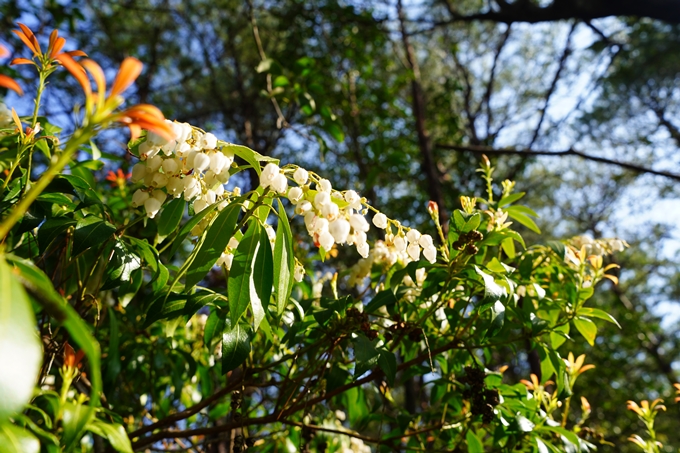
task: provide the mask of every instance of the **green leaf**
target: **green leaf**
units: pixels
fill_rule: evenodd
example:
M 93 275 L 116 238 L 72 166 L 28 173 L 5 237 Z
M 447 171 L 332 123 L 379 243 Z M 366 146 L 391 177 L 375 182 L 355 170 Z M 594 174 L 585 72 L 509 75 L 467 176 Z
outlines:
M 533 220 L 527 215 L 526 211 L 531 211 L 532 215 L 536 216 L 536 214 L 528 208 L 517 206 L 509 206 L 506 210 L 510 218 L 515 220 L 529 229 L 539 234 L 542 232 L 540 230 Z
M 281 316 L 286 308 L 292 291 L 295 261 L 293 253 L 292 238 L 292 234 L 286 212 L 280 200 L 277 200 L 279 204 L 278 217 L 278 227 L 277 225 L 273 262 L 273 283 L 276 300 L 276 310 L 277 316 Z
M 216 333 L 223 331 L 224 327 L 224 321 L 220 315 L 219 311 L 216 309 L 212 309 L 206 321 L 204 332 L 203 340 L 205 345 L 209 347 Z
M 572 320 L 577 329 L 591 346 L 594 346 L 594 342 L 597 334 L 597 328 L 595 324 L 589 319 L 581 316 L 578 316 Z
M 257 331 L 265 315 L 271 297 L 272 291 L 274 266 L 271 247 L 268 234 L 264 228 L 260 228 L 260 235 L 259 244 L 253 266 L 251 277 L 251 306 L 253 311 L 254 321 L 254 330 Z
M 246 310 L 250 303 L 250 298 L 251 276 L 253 268 L 253 262 L 258 247 L 261 227 L 258 221 L 250 221 L 250 225 L 235 252 L 228 278 L 228 295 L 230 312 L 229 317 L 232 323 L 236 324 Z
M 89 248 L 95 246 L 100 246 L 110 238 L 116 230 L 115 226 L 94 215 L 90 215 L 77 222 L 74 234 L 73 247 L 72 255 L 77 255 Z
M 553 349 L 557 349 L 569 338 L 568 336 L 570 329 L 570 324 L 564 324 L 557 327 L 550 333 L 550 337 L 551 345 Z
M 222 151 L 226 150 L 243 159 L 254 169 L 258 176 L 261 174 L 261 167 L 259 162 L 271 162 L 278 163 L 280 160 L 265 156 L 264 156 L 249 148 L 244 146 L 232 144 L 223 144 Z
M 193 261 L 189 267 L 187 272 L 185 286 L 187 289 L 192 287 L 202 280 L 214 265 L 225 249 L 229 241 L 234 234 L 241 208 L 239 203 L 231 203 L 218 214 L 208 228 L 204 239 Z
M 184 240 L 195 226 L 203 220 L 203 218 L 209 214 L 218 207 L 218 203 L 214 203 L 216 204 L 211 205 L 189 219 L 189 221 L 182 227 L 177 235 L 174 240 L 172 246 L 170 250 L 169 255 L 174 255 L 181 245 Z
M 375 343 L 370 341 L 364 335 L 359 334 L 353 343 L 356 362 L 354 373 L 355 379 L 358 378 L 366 372 L 377 366 L 380 353 L 375 347 Z
M 7 422 L 0 422 L 0 450 L 3 453 L 40 453 L 40 442 L 32 433 L 27 430 Z
M 510 237 L 508 237 L 501 242 L 501 246 L 503 250 L 510 259 L 514 259 L 516 255 L 516 252 L 514 243 L 514 239 Z
M 20 412 L 31 399 L 41 365 L 42 359 L 42 344 L 37 334 L 35 318 L 30 301 L 15 273 L 5 260 L 4 256 L 0 256 L 0 423 L 16 413 Z
M 367 305 L 364 310 L 367 313 L 371 313 L 383 306 L 390 306 L 395 304 L 398 300 L 393 291 L 388 289 L 388 290 L 381 291 L 377 294 L 374 297 Z
M 133 453 L 132 447 L 130 441 L 126 432 L 122 425 L 113 423 L 112 424 L 106 423 L 95 418 L 89 425 L 87 429 L 100 436 L 106 438 L 115 450 L 122 453 Z
M 230 320 L 226 319 L 225 326 L 223 333 L 222 362 L 222 373 L 224 374 L 235 369 L 239 366 L 246 360 L 250 353 L 251 349 L 250 328 L 245 324 L 238 322 L 232 330 Z
M 466 441 L 468 449 L 468 453 L 484 453 L 484 449 L 483 445 L 479 439 L 472 430 L 468 430 L 466 434 Z
M 183 216 L 186 202 L 181 198 L 176 198 L 165 206 L 158 220 L 158 232 L 159 240 L 162 240 L 173 232 L 176 231 Z
M 113 384 L 120 373 L 122 368 L 120 357 L 119 344 L 120 336 L 116 314 L 112 307 L 108 307 L 109 323 L 109 339 L 108 352 L 106 362 L 106 375 L 105 377 L 108 384 Z
M 66 446 L 65 451 L 71 451 L 76 443 L 78 443 L 94 412 L 91 407 L 80 404 L 76 404 L 68 401 L 62 406 L 63 410 L 62 424 L 64 431 L 62 441 Z
M 491 308 L 491 323 L 489 328 L 486 334 L 486 338 L 490 338 L 496 335 L 502 328 L 504 323 L 505 313 L 506 310 L 504 305 L 500 301 L 496 301 Z
M 557 426 L 551 426 L 546 424 L 542 428 L 542 430 L 550 431 L 558 434 L 564 438 L 578 448 L 580 444 L 578 436 L 574 433 L 564 428 Z
M 518 192 L 520 193 L 511 194 L 503 198 L 499 201 L 497 206 L 500 208 L 501 207 L 514 202 L 522 198 L 525 194 L 525 192 Z
M 469 217 L 469 218 L 465 223 L 462 228 L 462 232 L 469 232 L 475 230 L 480 224 L 482 219 L 480 213 L 476 213 Z
M 380 355 L 378 361 L 378 365 L 383 372 L 389 386 L 393 387 L 395 379 L 397 368 L 397 362 L 394 353 L 384 349 L 379 350 Z
M 461 231 L 465 225 L 466 222 L 463 211 L 459 210 L 455 210 L 453 214 L 454 224 L 457 230 Z
M 76 225 L 76 221 L 70 218 L 64 217 L 59 217 L 55 218 L 49 219 L 38 229 L 38 242 L 40 251 L 44 252 L 51 243 L 59 236 L 65 232 L 70 227 Z
M 593 317 L 605 320 L 614 324 L 621 329 L 621 326 L 613 316 L 603 310 L 597 308 L 583 307 L 578 310 L 578 315 L 588 317 Z

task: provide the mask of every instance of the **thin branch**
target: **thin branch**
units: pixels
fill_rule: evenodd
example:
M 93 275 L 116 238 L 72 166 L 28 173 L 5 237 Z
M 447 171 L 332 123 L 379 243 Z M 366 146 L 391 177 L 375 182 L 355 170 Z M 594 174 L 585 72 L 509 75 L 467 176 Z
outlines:
M 680 182 L 680 174 L 657 170 L 642 166 L 591 155 L 572 149 L 560 151 L 535 150 L 517 149 L 498 149 L 489 147 L 466 145 L 436 144 L 436 148 L 469 153 L 492 155 L 518 155 L 527 158 L 538 156 L 549 156 L 553 157 L 568 156 L 576 156 L 583 159 L 600 163 L 617 166 L 636 173 L 643 174 L 643 173 L 666 177 Z

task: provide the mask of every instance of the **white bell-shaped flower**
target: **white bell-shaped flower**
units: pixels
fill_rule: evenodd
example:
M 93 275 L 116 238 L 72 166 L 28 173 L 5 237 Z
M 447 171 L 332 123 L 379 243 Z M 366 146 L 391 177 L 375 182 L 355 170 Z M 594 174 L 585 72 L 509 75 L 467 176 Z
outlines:
M 288 190 L 288 195 L 287 193 L 288 198 L 291 202 L 295 204 L 299 202 L 302 198 L 303 194 L 303 190 L 299 187 L 293 187 Z
M 194 169 L 202 172 L 208 169 L 210 165 L 210 158 L 207 154 L 203 153 L 197 153 L 194 158 L 193 165 Z
M 166 185 L 166 189 L 169 194 L 176 198 L 180 197 L 185 188 L 184 184 L 184 180 L 177 177 L 171 177 Z
M 210 155 L 210 169 L 216 174 L 221 173 L 227 164 L 227 159 L 222 152 L 218 151 Z
M 156 188 L 162 188 L 166 186 L 168 182 L 168 176 L 162 173 L 155 173 L 151 182 L 150 186 Z
M 341 244 L 345 243 L 349 234 L 350 230 L 350 225 L 348 221 L 343 218 L 338 218 L 330 223 L 328 228 L 336 243 Z
M 426 260 L 427 259 L 430 263 L 434 263 L 436 260 L 437 255 L 437 251 L 436 247 L 433 246 L 423 247 L 423 254 Z
M 312 210 L 312 204 L 308 201 L 301 201 L 303 202 L 296 204 L 294 212 L 298 215 L 305 215 Z
M 184 178 L 185 182 L 185 186 L 184 197 L 186 201 L 190 201 L 200 194 L 201 190 L 200 184 L 194 177 Z
M 148 197 L 144 203 L 146 214 L 149 218 L 154 218 L 160 209 L 161 207 L 161 202 L 153 197 Z
M 330 194 L 327 192 L 320 191 L 315 195 L 314 202 L 314 207 L 320 210 L 322 210 L 325 205 L 332 202 L 331 201 Z
M 339 212 L 339 208 L 337 204 L 331 202 L 326 204 L 325 204 L 322 209 L 322 215 L 327 219 L 330 221 L 334 219 L 338 216 Z
M 332 186 L 329 180 L 321 178 L 318 183 L 317 186 L 317 190 L 325 192 L 330 193 L 332 189 Z
M 215 149 L 217 145 L 217 139 L 215 135 L 211 133 L 207 133 L 202 136 L 201 141 L 201 146 L 205 149 Z
M 418 242 L 420 246 L 424 249 L 428 247 L 432 247 L 433 245 L 433 238 L 428 234 L 424 234 L 419 238 Z
M 368 243 L 365 242 L 363 243 L 355 245 L 358 252 L 363 258 L 367 258 L 369 254 L 370 249 Z
M 164 191 L 157 189 L 152 192 L 151 196 L 161 202 L 161 204 L 165 202 L 167 198 L 167 194 Z
M 367 232 L 370 228 L 370 226 L 366 220 L 365 217 L 359 214 L 352 214 L 349 218 L 350 223 L 353 228 L 358 231 Z
M 295 171 L 293 175 L 293 177 L 296 183 L 300 185 L 305 185 L 308 181 L 309 176 L 308 175 L 308 171 L 300 167 L 298 167 Z
M 279 166 L 271 162 L 264 167 L 261 173 L 260 178 L 260 185 L 265 188 L 271 186 L 278 174 L 280 174 L 280 170 Z
M 288 185 L 288 181 L 286 177 L 283 173 L 278 173 L 273 179 L 271 183 L 271 188 L 275 191 L 280 194 L 285 194 L 287 190 Z
M 409 242 L 409 243 L 413 243 L 417 244 L 421 236 L 421 234 L 418 230 L 414 229 L 411 229 L 407 232 L 406 237 Z
M 387 218 L 385 214 L 381 213 L 377 213 L 373 218 L 373 223 L 377 228 L 384 229 L 387 227 Z
M 132 198 L 131 205 L 135 208 L 140 206 L 144 204 L 144 203 L 149 197 L 149 193 L 140 189 L 139 189 L 133 194 Z
M 362 207 L 361 202 L 361 198 L 358 193 L 353 190 L 348 190 L 344 195 L 345 201 L 349 204 L 349 208 L 356 210 L 360 210 Z
M 417 261 L 420 259 L 420 247 L 417 243 L 413 242 L 410 242 L 407 248 L 407 253 L 412 260 Z
M 160 155 L 156 155 L 152 157 L 148 159 L 147 158 L 146 165 L 150 172 L 156 172 L 160 167 L 162 165 L 163 159 Z
M 180 167 L 179 162 L 175 159 L 169 158 L 171 159 L 164 159 L 161 166 L 165 174 L 173 175 L 177 173 Z
M 130 178 L 131 182 L 136 183 L 143 179 L 145 176 L 147 171 L 147 167 L 145 163 L 139 162 L 133 166 L 131 173 L 131 177 Z
M 406 241 L 404 237 L 399 235 L 395 237 L 393 241 L 393 245 L 396 251 L 398 252 L 402 252 L 406 250 L 407 245 Z
M 318 233 L 318 243 L 320 247 L 327 251 L 331 250 L 335 242 L 333 237 L 329 231 L 325 230 Z M 326 219 L 321 219 L 324 220 Z

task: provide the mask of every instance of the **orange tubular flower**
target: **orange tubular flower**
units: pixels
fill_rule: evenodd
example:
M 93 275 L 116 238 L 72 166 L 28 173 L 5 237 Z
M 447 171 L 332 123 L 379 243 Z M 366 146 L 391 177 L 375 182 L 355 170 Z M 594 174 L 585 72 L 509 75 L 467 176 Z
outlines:
M 0 87 L 8 88 L 18 93 L 19 95 L 23 95 L 23 91 L 16 81 L 8 76 L 0 74 Z M 0 58 L 4 58 L 10 54 L 7 48 L 1 45 L 0 46 Z
M 84 90 L 86 97 L 86 117 L 93 122 L 105 126 L 112 121 L 124 124 L 130 129 L 132 139 L 138 138 L 142 128 L 166 137 L 170 140 L 174 138 L 174 132 L 170 124 L 166 122 L 162 112 L 156 107 L 146 104 L 139 104 L 121 112 L 113 112 L 125 101 L 121 95 L 138 77 L 142 69 L 142 62 L 130 56 L 123 61 L 108 96 L 106 96 L 106 83 L 104 73 L 100 66 L 92 60 L 87 59 L 78 64 L 70 55 L 62 54 L 58 57 L 62 64 L 76 79 Z M 94 80 L 97 88 L 96 93 L 93 92 L 88 73 Z
M 71 56 L 87 56 L 84 52 L 77 50 L 60 53 L 67 41 L 62 37 L 58 37 L 58 30 L 53 30 L 50 36 L 47 53 L 43 53 L 39 43 L 32 31 L 24 24 L 18 23 L 20 30 L 12 30 L 33 53 L 33 58 L 33 59 L 20 58 L 13 59 L 11 63 L 13 65 L 31 64 L 38 66 L 34 59 L 36 59 L 42 63 L 44 67 L 49 68 L 55 63 L 59 63 L 59 57 L 65 54 Z

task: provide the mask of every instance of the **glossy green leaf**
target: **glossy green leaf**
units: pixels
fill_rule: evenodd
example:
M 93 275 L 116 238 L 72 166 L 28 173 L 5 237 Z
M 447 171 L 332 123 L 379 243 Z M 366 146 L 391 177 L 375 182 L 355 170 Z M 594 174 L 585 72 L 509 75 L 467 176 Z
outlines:
M 4 256 L 0 256 L 0 423 L 15 413 L 20 412 L 31 399 L 42 361 L 42 345 L 35 328 L 36 321 L 29 299 L 20 282 L 17 278 L 10 265 L 5 261 Z
M 622 327 L 615 318 L 611 315 L 603 310 L 596 308 L 587 307 L 583 307 L 578 310 L 578 315 L 588 317 L 593 317 L 605 320 L 616 325 L 620 328 Z
M 474 430 L 468 430 L 466 434 L 466 438 L 467 448 L 468 453 L 484 453 L 484 448 L 482 443 L 473 431 Z
M 217 333 L 223 331 L 224 327 L 224 320 L 217 309 L 212 309 L 206 321 L 204 329 L 203 339 L 206 346 L 209 346 Z
M 469 232 L 475 230 L 480 225 L 482 218 L 480 214 L 479 213 L 475 213 L 469 217 L 465 223 L 461 228 L 462 232 Z
M 529 229 L 539 234 L 542 232 L 540 230 L 534 221 L 534 220 L 530 218 L 524 210 L 520 210 L 518 206 L 509 206 L 506 210 L 510 218 L 515 220 Z M 533 214 L 530 215 L 536 215 L 530 210 Z
M 293 279 L 295 260 L 293 253 L 292 238 L 292 234 L 286 213 L 282 203 L 278 200 L 279 205 L 278 216 L 278 222 L 273 257 L 273 284 L 276 301 L 276 312 L 278 317 L 282 315 L 288 303 L 293 287 Z
M 354 374 L 355 379 L 377 366 L 380 354 L 380 353 L 376 348 L 375 343 L 370 341 L 364 335 L 360 334 L 353 342 L 354 352 L 356 360 L 356 364 Z
M 378 360 L 378 364 L 380 368 L 383 372 L 387 381 L 388 385 L 393 386 L 395 380 L 397 369 L 397 363 L 396 359 L 395 354 L 387 350 L 381 349 L 379 352 L 380 355 Z
M 194 227 L 203 220 L 204 216 L 205 217 L 212 212 L 217 208 L 218 203 L 215 203 L 196 214 L 189 219 L 180 229 L 177 235 L 173 241 L 172 245 L 170 249 L 169 255 L 174 255 L 176 251 L 180 248 L 184 240 L 189 234 Z
M 132 447 L 130 441 L 126 432 L 122 425 L 114 423 L 107 423 L 98 419 L 94 419 L 88 426 L 87 429 L 100 436 L 107 439 L 113 449 L 121 453 L 133 453 Z
M 506 296 L 506 289 L 495 282 L 494 277 L 484 272 L 475 265 L 475 272 L 482 277 L 484 284 L 484 299 L 497 300 Z
M 204 278 L 205 276 L 215 264 L 217 260 L 225 250 L 230 239 L 234 235 L 240 212 L 240 204 L 235 203 L 231 203 L 218 214 L 208 228 L 205 234 L 205 238 L 201 244 L 197 252 L 193 261 L 187 270 L 185 288 L 191 288 Z
M 251 221 L 249 227 L 238 246 L 235 252 L 228 278 L 228 295 L 230 312 L 229 317 L 233 325 L 237 324 L 239 320 L 250 304 L 251 277 L 253 270 L 253 265 L 259 242 L 261 225 L 256 221 Z
M 511 194 L 503 198 L 498 202 L 498 206 L 499 208 L 506 205 L 510 204 L 522 198 L 525 194 L 525 192 L 521 192 L 517 193 Z
M 5 453 L 40 453 L 40 442 L 32 433 L 25 429 L 14 425 L 8 422 L 0 422 L 0 452 Z
M 265 229 L 261 227 L 260 234 L 259 244 L 253 265 L 251 280 L 251 303 L 254 319 L 254 330 L 257 331 L 265 315 L 271 297 L 274 273 L 274 266 L 271 246 L 268 235 Z
M 249 355 L 251 350 L 250 327 L 242 323 L 236 323 L 234 328 L 231 327 L 231 323 L 228 318 L 225 323 L 222 339 L 222 373 L 226 373 L 235 369 L 243 363 Z
M 77 255 L 89 248 L 94 246 L 99 247 L 112 236 L 116 230 L 115 226 L 107 222 L 96 216 L 90 215 L 77 222 L 75 229 L 72 254 Z
M 594 342 L 597 334 L 597 327 L 589 318 L 578 316 L 572 320 L 577 329 L 591 346 L 594 346 Z
M 161 241 L 175 231 L 176 231 L 183 216 L 186 203 L 184 199 L 180 198 L 176 198 L 169 203 L 165 205 L 158 219 L 158 236 L 160 241 Z

